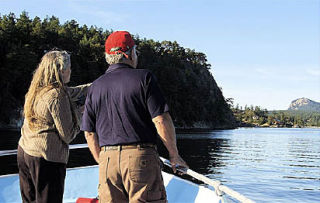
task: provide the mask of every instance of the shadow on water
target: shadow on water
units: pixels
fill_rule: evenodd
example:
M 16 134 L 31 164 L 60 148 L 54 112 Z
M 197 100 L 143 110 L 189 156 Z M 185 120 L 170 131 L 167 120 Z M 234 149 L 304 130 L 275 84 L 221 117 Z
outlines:
M 187 163 L 192 170 L 202 174 L 212 174 L 216 173 L 215 168 L 223 165 L 220 159 L 222 152 L 228 145 L 228 139 L 217 138 L 213 139 L 216 133 L 212 132 L 211 133 L 191 134 L 177 134 L 177 143 L 179 151 L 182 157 Z M 95 165 L 96 163 L 90 153 L 89 148 L 84 148 L 80 149 L 71 149 L 67 167 L 70 168 L 82 166 Z M 20 131 L 0 131 L 0 150 L 9 150 L 16 149 L 16 147 L 20 137 Z M 16 155 L 6 156 L 0 157 L 0 175 L 11 174 L 18 172 L 16 159 Z M 166 149 L 160 140 L 158 140 L 157 145 L 160 156 L 167 158 L 169 157 Z M 71 144 L 77 144 L 86 143 L 83 133 L 80 133 Z M 171 173 L 173 172 L 169 167 L 165 167 L 164 171 Z M 212 156 L 213 153 L 216 156 Z
M 20 140 L 20 131 L 18 130 L 0 130 L 0 150 L 8 150 L 17 149 L 19 138 Z
M 20 130 L 15 129 L 13 130 L 1 130 L 0 128 L 0 150 L 10 150 L 17 149 L 19 138 L 20 140 L 21 133 L 20 135 Z M 80 132 L 76 137 L 71 143 L 72 144 L 79 144 L 84 143 L 86 142 L 84 136 L 83 132 Z
M 177 135 L 177 143 L 180 155 L 187 163 L 191 169 L 210 178 L 220 180 L 223 184 L 248 197 L 258 202 L 320 202 L 320 198 L 319 193 L 320 189 L 319 184 L 320 177 L 319 173 L 320 163 L 320 129 L 280 129 L 242 128 L 234 130 L 226 130 L 206 132 L 185 132 Z M 67 167 L 74 167 L 92 165 L 96 164 L 87 148 L 70 150 L 70 155 Z M 0 150 L 7 150 L 16 149 L 20 135 L 20 131 L 0 131 Z M 0 158 L 0 175 L 17 173 L 16 155 L 4 156 Z M 168 154 L 160 139 L 157 144 L 159 153 L 163 158 L 168 158 Z M 79 134 L 72 144 L 78 144 L 85 143 L 84 134 Z M 169 167 L 165 167 L 164 171 L 172 173 L 172 171 Z M 198 183 L 187 176 L 183 177 Z
M 74 149 L 70 150 L 70 154 L 69 159 L 67 166 L 69 168 L 82 166 L 95 165 L 96 163 L 92 157 L 90 153 L 89 149 L 85 148 L 83 149 Z M 20 138 L 20 131 L 16 130 L 0 130 L 0 150 L 12 150 L 17 149 L 18 142 Z M 4 156 L 0 157 L 0 175 L 11 174 L 18 173 L 17 162 L 16 155 L 11 155 L 7 156 Z M 77 135 L 77 136 L 72 142 L 71 144 L 79 144 L 86 143 L 83 133 L 82 132 Z
M 190 168 L 191 169 L 201 174 L 214 174 L 221 173 L 215 169 L 224 165 L 221 160 L 222 156 L 224 150 L 228 149 L 228 139 L 218 138 L 215 132 L 211 132 L 203 133 L 199 134 L 177 134 L 177 143 L 179 152 L 181 156 L 187 163 Z M 158 149 L 160 156 L 168 158 L 168 154 L 163 144 L 159 140 L 158 145 Z M 184 176 L 185 178 L 197 183 L 201 183 L 192 178 Z M 172 170 L 167 167 L 165 167 L 164 171 L 172 173 Z

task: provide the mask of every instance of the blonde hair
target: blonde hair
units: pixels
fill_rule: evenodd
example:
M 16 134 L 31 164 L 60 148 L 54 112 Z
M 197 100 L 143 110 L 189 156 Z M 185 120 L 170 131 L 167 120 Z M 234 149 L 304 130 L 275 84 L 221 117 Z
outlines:
M 34 106 L 38 96 L 41 91 L 43 93 L 49 90 L 55 88 L 64 90 L 64 85 L 60 71 L 65 69 L 70 68 L 71 64 L 70 55 L 65 51 L 50 51 L 44 55 L 41 60 L 37 68 L 34 72 L 32 80 L 29 88 L 27 93 L 25 97 L 24 112 L 24 116 L 27 120 L 30 127 L 36 127 L 36 123 L 42 119 L 38 118 L 34 111 Z

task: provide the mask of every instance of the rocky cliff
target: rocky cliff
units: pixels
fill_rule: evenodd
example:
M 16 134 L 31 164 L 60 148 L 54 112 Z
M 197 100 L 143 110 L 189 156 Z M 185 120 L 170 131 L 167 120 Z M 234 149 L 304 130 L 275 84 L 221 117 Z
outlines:
M 53 16 L 42 20 L 37 17 L 30 19 L 25 11 L 17 18 L 13 13 L 0 18 L 0 25 L 3 25 L 0 35 L 0 126 L 18 126 L 21 122 L 20 110 L 24 102 L 24 98 L 31 80 L 33 72 L 45 51 L 57 47 L 72 53 L 72 65 L 71 86 L 91 82 L 104 73 L 108 66 L 104 56 L 104 41 L 111 32 L 106 30 L 92 26 L 90 28 L 85 25 L 81 26 L 73 19 L 61 25 L 58 18 Z M 168 103 L 175 125 L 181 128 L 232 128 L 236 127 L 234 116 L 227 103 L 220 88 L 215 81 L 205 54 L 181 46 L 176 42 L 166 41 L 160 42 L 152 40 L 142 39 L 136 36 L 135 41 L 141 54 L 139 58 L 138 68 L 151 70 L 155 75 Z
M 289 106 L 288 110 L 294 110 L 309 111 L 320 112 L 320 103 L 318 102 L 313 101 L 307 98 L 300 98 L 291 102 L 290 106 Z

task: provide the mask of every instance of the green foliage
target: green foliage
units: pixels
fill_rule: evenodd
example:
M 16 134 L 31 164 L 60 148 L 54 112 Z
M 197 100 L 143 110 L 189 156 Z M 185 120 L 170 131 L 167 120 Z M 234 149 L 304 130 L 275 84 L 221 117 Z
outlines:
M 288 110 L 278 111 L 269 111 L 266 109 L 262 109 L 258 106 L 254 107 L 252 106 L 249 108 L 246 106 L 244 110 L 237 105 L 236 107 L 232 107 L 232 110 L 238 123 L 238 126 L 253 126 L 276 127 L 320 127 L 320 113 L 315 111 L 296 111 L 292 110 L 292 111 Z
M 33 72 L 45 51 L 57 47 L 71 52 L 72 68 L 71 85 L 91 82 L 104 73 L 108 66 L 104 57 L 104 41 L 111 32 L 97 27 L 85 25 L 81 26 L 74 20 L 61 24 L 57 17 L 48 17 L 42 20 L 38 16 L 31 20 L 25 11 L 18 18 L 12 13 L 0 17 L 0 88 L 0 109 L 2 113 L 1 121 L 7 122 L 13 109 L 23 105 L 25 94 L 29 85 Z M 190 49 L 183 48 L 176 42 L 165 41 L 161 42 L 145 39 L 141 39 L 135 35 L 135 40 L 141 53 L 138 68 L 150 69 L 157 77 L 159 84 L 165 95 L 175 122 L 180 127 L 191 127 L 196 123 L 204 123 L 209 127 L 234 127 L 235 121 L 232 113 L 213 77 L 209 71 L 211 65 L 207 63 L 206 55 Z

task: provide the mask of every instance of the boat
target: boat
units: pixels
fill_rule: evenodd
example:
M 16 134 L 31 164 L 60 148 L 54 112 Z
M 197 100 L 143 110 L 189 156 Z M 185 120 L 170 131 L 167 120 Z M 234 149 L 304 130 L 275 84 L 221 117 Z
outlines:
M 192 177 L 205 183 L 205 184 L 200 185 L 171 174 L 162 171 L 163 178 L 166 189 L 168 202 L 171 203 L 204 203 L 208 202 L 213 203 L 228 203 L 227 196 L 230 196 L 231 198 L 240 202 L 252 203 L 253 201 L 223 185 L 218 181 L 210 179 L 190 169 L 185 170 L 179 169 L 182 172 Z M 79 202 L 79 199 L 93 199 L 97 197 L 97 193 L 99 168 L 97 164 L 93 166 L 79 167 L 67 169 L 65 184 L 65 188 L 63 200 L 64 203 L 72 203 Z M 4 175 L 0 176 L 0 203 L 9 203 L 22 202 L 20 195 L 19 180 L 18 174 L 12 174 L 8 175 Z M 0 151 L 0 156 L 12 155 L 16 153 L 16 150 Z M 80 145 L 76 145 L 70 146 L 71 149 L 88 147 L 85 143 Z M 161 157 L 161 159 L 165 165 L 171 166 L 169 161 Z

